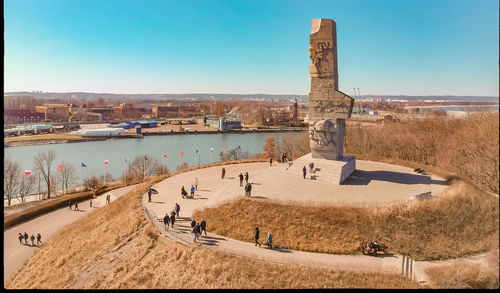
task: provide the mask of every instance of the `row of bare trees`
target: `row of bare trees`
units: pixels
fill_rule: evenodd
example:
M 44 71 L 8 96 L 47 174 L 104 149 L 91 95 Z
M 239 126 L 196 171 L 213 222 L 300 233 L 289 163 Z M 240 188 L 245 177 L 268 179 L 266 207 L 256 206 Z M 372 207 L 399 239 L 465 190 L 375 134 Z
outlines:
M 310 152 L 309 139 L 307 133 L 303 133 L 298 137 L 295 135 L 284 136 L 281 140 L 274 137 L 269 137 L 267 138 L 263 147 L 264 153 L 267 158 L 271 158 L 276 159 L 280 158 L 283 153 L 285 153 L 289 159 L 293 158 L 297 158 L 302 156 Z

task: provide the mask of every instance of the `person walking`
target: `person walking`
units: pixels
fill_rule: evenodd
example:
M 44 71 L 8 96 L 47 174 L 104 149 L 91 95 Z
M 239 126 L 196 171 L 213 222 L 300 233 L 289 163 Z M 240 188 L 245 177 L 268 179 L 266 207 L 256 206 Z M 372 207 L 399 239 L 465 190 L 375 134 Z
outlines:
M 180 206 L 177 202 L 175 206 L 175 211 L 177 218 L 181 217 L 179 216 L 180 212 Z
M 306 176 L 306 173 L 307 171 L 305 166 L 304 165 L 302 170 L 303 172 L 303 177 L 305 180 Z
M 24 234 L 24 238 L 26 246 L 28 243 L 28 235 L 25 231 Z
M 224 179 L 225 177 L 225 172 L 226 172 L 225 168 L 222 168 L 222 173 L 221 178 Z
M 152 193 L 151 186 L 148 186 L 147 192 L 148 194 L 148 202 L 151 202 L 151 195 Z
M 42 243 L 41 238 L 41 234 L 39 233 L 37 233 L 37 246 L 41 244 Z
M 20 242 L 21 246 L 22 245 L 22 241 L 24 237 L 23 234 L 19 232 L 18 238 Z
M 32 234 L 30 238 L 31 242 L 32 242 L 32 246 L 36 246 L 34 244 L 35 236 Z
M 185 198 L 187 196 L 187 192 L 184 187 L 183 185 L 181 188 L 181 192 L 182 198 Z
M 92 208 L 92 198 L 90 198 L 89 205 L 90 203 L 90 208 Z
M 196 241 L 199 237 L 201 233 L 200 230 L 200 224 L 196 224 L 193 228 L 192 232 L 194 235 L 194 242 L 196 242 Z
M 309 166 L 310 171 L 311 177 L 314 172 L 314 164 L 312 161 L 309 165 Z
M 194 187 L 195 185 L 195 190 L 197 191 L 198 184 L 198 180 L 199 179 L 195 178 Z
M 243 181 L 244 177 L 242 173 L 240 172 L 239 176 L 238 174 L 240 182 L 240 186 L 243 186 Z
M 191 197 L 194 198 L 195 193 L 195 189 L 194 185 L 192 185 L 190 190 L 191 194 Z
M 248 172 L 245 172 L 245 180 L 247 184 L 249 181 L 249 176 Z
M 206 238 L 207 236 L 206 227 L 206 223 L 205 219 L 202 219 L 201 223 L 200 224 L 201 232 L 199 233 L 204 232 Z
M 74 212 L 75 211 L 77 211 L 78 210 L 79 212 L 78 203 L 79 202 L 75 202 Z
M 261 245 L 258 240 L 260 235 L 259 236 L 260 232 L 258 227 L 256 227 L 255 230 L 254 239 L 255 237 L 255 246 L 259 245 L 258 246 L 260 247 Z
M 247 183 L 247 196 L 251 196 L 251 193 L 252 187 L 251 183 Z
M 248 188 L 249 184 L 248 183 L 244 186 L 245 196 L 248 196 Z
M 174 225 L 175 219 L 176 214 L 177 213 L 173 210 L 170 215 L 170 220 L 171 226 L 173 229 Z
M 166 231 L 169 225 L 170 219 L 168 215 L 168 214 L 167 212 L 163 220 L 165 227 L 165 229 Z
M 270 165 L 271 167 L 272 165 L 273 159 L 271 157 L 269 161 Z
M 194 228 L 195 227 L 197 223 L 196 223 L 195 219 L 192 219 L 190 226 L 191 224 L 191 228 Z
M 73 202 L 69 201 L 69 209 L 72 210 L 72 203 Z
M 267 242 L 269 250 L 270 249 L 272 249 L 272 236 L 271 232 L 268 232 Z

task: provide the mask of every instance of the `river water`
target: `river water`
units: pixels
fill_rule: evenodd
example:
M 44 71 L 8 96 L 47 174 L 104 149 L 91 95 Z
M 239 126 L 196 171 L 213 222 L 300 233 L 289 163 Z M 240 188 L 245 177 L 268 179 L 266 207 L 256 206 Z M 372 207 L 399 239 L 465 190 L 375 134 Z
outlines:
M 284 137 L 301 137 L 301 132 L 286 133 L 204 134 L 171 135 L 157 136 L 146 136 L 142 139 L 111 139 L 103 141 L 56 144 L 10 147 L 4 148 L 5 157 L 20 164 L 21 170 L 34 170 L 33 158 L 40 151 L 54 150 L 57 154 L 53 166 L 53 172 L 57 172 L 55 167 L 65 161 L 71 163 L 75 168 L 77 179 L 74 185 L 79 185 L 83 179 L 91 175 L 100 175 L 106 172 L 110 173 L 115 179 L 119 178 L 128 165 L 125 161 L 131 162 L 137 155 L 145 155 L 149 158 L 154 157 L 167 166 L 170 171 L 175 171 L 178 165 L 185 162 L 190 166 L 202 165 L 214 162 L 220 161 L 219 153 L 226 148 L 230 149 L 240 146 L 243 151 L 247 151 L 252 155 L 258 153 L 263 153 L 263 148 L 266 138 L 274 136 L 276 140 L 280 140 Z M 163 158 L 163 154 L 167 154 L 167 158 Z M 81 166 L 82 161 L 87 167 Z M 105 160 L 109 161 L 109 164 L 105 164 Z M 209 151 L 213 148 L 214 152 Z M 181 151 L 184 155 L 180 156 Z

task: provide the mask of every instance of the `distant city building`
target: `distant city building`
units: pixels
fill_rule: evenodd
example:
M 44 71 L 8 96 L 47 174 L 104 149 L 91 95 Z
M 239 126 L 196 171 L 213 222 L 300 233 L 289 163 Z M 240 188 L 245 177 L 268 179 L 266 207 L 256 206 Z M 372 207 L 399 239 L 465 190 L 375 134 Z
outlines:
M 32 112 L 34 112 L 36 104 L 36 101 L 33 96 L 5 96 L 4 94 L 4 110 L 28 110 Z
M 179 117 L 180 111 L 180 107 L 176 106 L 158 106 L 156 105 L 152 107 L 152 116 L 156 118 L 172 118 Z
M 72 105 L 64 104 L 44 104 L 41 106 L 35 106 L 35 112 L 44 114 L 45 118 L 45 120 L 49 120 L 63 122 L 68 121 L 71 115 L 71 111 Z

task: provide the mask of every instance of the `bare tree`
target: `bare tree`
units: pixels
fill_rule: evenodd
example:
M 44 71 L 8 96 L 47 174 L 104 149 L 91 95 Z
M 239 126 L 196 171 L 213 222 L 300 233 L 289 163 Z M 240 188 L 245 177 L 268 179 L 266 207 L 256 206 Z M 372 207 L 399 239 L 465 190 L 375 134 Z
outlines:
M 8 158 L 4 158 L 4 197 L 6 197 L 9 206 L 11 205 L 11 201 L 15 194 L 18 188 L 19 182 L 19 174 L 20 168 L 19 163 L 15 162 L 11 162 Z
M 51 181 L 53 177 L 52 175 L 51 177 L 51 171 L 52 165 L 56 156 L 56 154 L 54 150 L 49 150 L 45 152 L 38 152 L 36 156 L 34 158 L 34 162 L 35 168 L 42 176 L 46 184 L 47 188 L 47 198 L 50 198 L 51 192 Z
M 161 164 L 159 160 L 146 154 L 136 156 L 130 165 L 130 169 L 133 176 L 138 178 L 138 179 L 142 180 L 149 176 L 156 175 L 156 173 Z
M 25 202 L 26 196 L 30 194 L 34 191 L 36 183 L 36 177 L 33 175 L 24 175 L 21 171 L 20 175 L 19 186 L 19 194 L 21 202 Z
M 250 155 L 247 151 L 243 151 L 240 147 L 236 147 L 231 149 L 226 152 L 222 152 L 220 156 L 221 160 L 225 161 L 232 160 L 236 160 L 248 158 Z
M 178 172 L 182 172 L 186 171 L 189 167 L 187 163 L 185 163 L 185 162 L 181 164 L 177 166 L 177 167 L 176 171 Z
M 267 157 L 270 158 L 275 158 L 275 138 L 273 137 L 268 137 L 265 142 L 265 144 L 263 147 L 264 152 Z
M 108 183 L 114 180 L 114 179 L 110 173 L 106 172 L 106 173 L 100 175 L 99 178 L 103 183 L 103 184 Z
M 103 186 L 103 181 L 98 176 L 94 175 L 91 176 L 86 178 L 85 178 L 83 182 L 83 187 L 84 185 L 85 190 L 90 190 L 92 191 L 94 196 L 96 195 L 96 191 L 101 187 Z
M 68 190 L 69 186 L 70 186 L 74 183 L 76 179 L 74 166 L 71 163 L 64 161 L 61 166 L 62 168 L 59 172 L 59 183 L 62 191 L 66 194 Z

